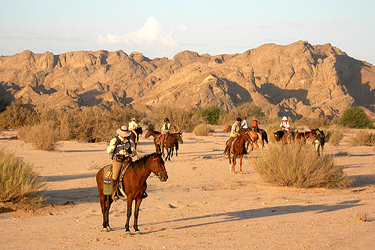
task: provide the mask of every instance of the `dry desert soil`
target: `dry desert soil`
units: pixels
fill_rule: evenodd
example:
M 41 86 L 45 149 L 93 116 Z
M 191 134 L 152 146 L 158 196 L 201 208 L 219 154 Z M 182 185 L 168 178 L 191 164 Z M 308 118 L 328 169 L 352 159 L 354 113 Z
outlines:
M 375 249 L 375 156 L 374 147 L 365 146 L 351 147 L 348 143 L 348 138 L 355 132 L 348 132 L 338 146 L 326 145 L 325 154 L 334 154 L 335 164 L 343 167 L 348 176 L 355 178 L 354 182 L 348 189 L 299 189 L 272 186 L 262 181 L 252 167 L 252 163 L 257 155 L 256 151 L 244 158 L 244 174 L 230 174 L 227 159 L 222 155 L 223 145 L 229 134 L 221 132 L 222 128 L 218 126 L 209 136 L 196 136 L 190 133 L 184 133 L 184 142 L 180 148 L 178 157 L 173 156 L 171 161 L 165 163 L 169 178 L 167 182 L 161 182 L 152 174 L 148 180 L 148 197 L 142 202 L 139 220 L 140 234 L 125 235 L 126 204 L 123 199 L 116 201 L 110 210 L 110 224 L 114 230 L 108 232 L 102 231 L 102 219 L 95 179 L 96 171 L 111 161 L 105 151 L 107 143 L 83 143 L 68 141 L 61 142 L 56 151 L 48 152 L 33 149 L 29 144 L 14 138 L 16 132 L 3 132 L 0 137 L 0 148 L 8 150 L 33 165 L 33 170 L 45 178 L 47 199 L 43 208 L 26 211 L 6 208 L 4 204 L 0 204 L 0 249 L 203 249 Z M 153 140 L 141 137 L 138 154 L 143 155 L 154 152 Z

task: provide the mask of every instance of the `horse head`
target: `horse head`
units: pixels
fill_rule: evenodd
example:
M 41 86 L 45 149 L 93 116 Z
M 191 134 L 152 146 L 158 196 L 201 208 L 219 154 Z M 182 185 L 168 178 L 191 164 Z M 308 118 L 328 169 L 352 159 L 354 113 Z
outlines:
M 285 132 L 281 130 L 279 131 L 273 132 L 274 136 L 276 141 L 280 141 L 283 136 L 284 136 Z
M 160 181 L 164 182 L 167 181 L 168 177 L 167 172 L 165 168 L 164 161 L 162 158 L 162 155 L 158 153 L 155 153 L 153 157 L 153 167 L 151 170 L 160 180 Z
M 145 135 L 146 140 L 148 138 L 152 135 L 152 130 L 148 130 L 146 134 Z

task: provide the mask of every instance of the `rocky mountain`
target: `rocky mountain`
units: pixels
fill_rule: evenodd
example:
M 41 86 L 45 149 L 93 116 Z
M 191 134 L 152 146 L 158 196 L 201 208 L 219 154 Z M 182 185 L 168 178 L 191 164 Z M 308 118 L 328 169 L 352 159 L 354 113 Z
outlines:
M 104 50 L 95 52 L 81 51 L 55 55 L 49 52 L 38 54 L 28 51 L 11 56 L 0 56 L 0 101 L 7 102 L 18 99 L 38 107 L 56 108 L 61 107 L 71 108 L 98 105 L 106 108 L 118 103 L 132 106 L 136 109 L 144 111 L 160 105 L 171 105 L 181 107 L 204 107 L 215 105 L 228 110 L 247 102 L 253 102 L 262 108 L 266 115 L 273 116 L 287 115 L 292 118 L 328 116 L 333 117 L 341 114 L 347 108 L 353 106 L 362 106 L 370 115 L 375 113 L 375 67 L 368 63 L 351 58 L 345 53 L 329 44 L 314 46 L 303 40 L 286 46 L 267 44 L 240 54 L 230 54 L 212 56 L 207 54 L 200 55 L 196 52 L 184 51 L 175 55 L 173 59 L 163 58 L 150 59 L 139 53 L 134 52 L 129 55 L 121 51 L 109 52 Z

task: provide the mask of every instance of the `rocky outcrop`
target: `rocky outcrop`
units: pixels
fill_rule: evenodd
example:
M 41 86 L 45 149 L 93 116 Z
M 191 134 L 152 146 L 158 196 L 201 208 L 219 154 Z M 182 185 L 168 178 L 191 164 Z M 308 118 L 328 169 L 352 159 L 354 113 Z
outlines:
M 128 55 L 122 51 L 109 52 L 104 50 L 95 52 L 81 51 L 55 55 L 49 52 L 38 54 L 28 51 L 11 56 L 0 56 L 0 103 L 17 99 L 36 106 L 53 108 L 64 107 L 100 106 L 105 107 L 118 103 L 129 105 L 144 111 L 152 106 L 169 105 L 181 107 L 204 107 L 214 105 L 228 110 L 247 102 L 253 102 L 262 108 L 266 115 L 275 116 L 287 115 L 293 118 L 326 116 L 333 117 L 341 114 L 346 109 L 354 105 L 364 107 L 369 114 L 373 114 L 375 110 L 375 67 L 368 63 L 354 59 L 329 44 L 313 46 L 304 40 L 285 46 L 267 44 L 240 54 L 210 56 L 209 54 L 200 55 L 196 52 L 184 51 L 177 54 L 172 59 L 162 58 L 149 59 L 140 53 L 134 52 Z

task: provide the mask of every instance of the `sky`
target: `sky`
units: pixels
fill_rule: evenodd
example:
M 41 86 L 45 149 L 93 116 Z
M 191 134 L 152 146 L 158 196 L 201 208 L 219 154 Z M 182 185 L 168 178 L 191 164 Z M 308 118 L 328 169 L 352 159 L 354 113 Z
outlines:
M 167 57 L 171 59 L 179 52 L 187 50 L 203 54 L 217 55 L 241 53 L 268 43 L 287 45 L 300 40 L 306 41 L 313 45 L 330 44 L 340 49 L 349 56 L 375 65 L 375 0 L 369 0 L 272 0 L 192 0 L 186 1 L 170 0 L 105 0 L 0 0 L 0 56 L 12 55 L 28 50 L 40 54 L 47 51 L 57 54 L 75 51 L 95 51 L 102 50 L 113 51 L 122 50 L 126 53 L 139 52 L 151 59 L 158 57 Z

